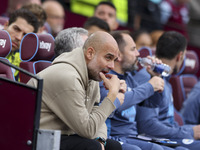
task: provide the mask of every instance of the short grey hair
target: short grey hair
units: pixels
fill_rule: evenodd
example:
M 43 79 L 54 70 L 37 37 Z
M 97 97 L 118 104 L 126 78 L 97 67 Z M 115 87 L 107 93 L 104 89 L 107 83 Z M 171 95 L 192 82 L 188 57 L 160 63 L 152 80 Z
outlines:
M 78 47 L 83 47 L 85 41 L 83 40 L 82 35 L 84 35 L 88 36 L 88 31 L 85 29 L 84 28 L 72 27 L 73 28 L 68 28 L 63 30 L 59 32 L 55 39 L 55 47 L 54 49 L 56 57 L 61 54 L 65 52 L 69 52 Z

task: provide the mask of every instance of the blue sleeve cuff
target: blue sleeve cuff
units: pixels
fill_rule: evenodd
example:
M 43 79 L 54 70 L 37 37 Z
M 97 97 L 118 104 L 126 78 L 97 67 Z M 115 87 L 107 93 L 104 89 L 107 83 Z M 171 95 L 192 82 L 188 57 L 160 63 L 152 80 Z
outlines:
M 147 82 L 145 83 L 144 83 L 147 88 L 145 89 L 149 89 L 149 91 L 153 96 L 154 92 L 154 89 L 152 85 L 148 82 Z
M 116 98 L 114 102 L 114 104 L 116 108 L 116 109 L 120 107 L 121 106 L 120 102 L 118 98 Z

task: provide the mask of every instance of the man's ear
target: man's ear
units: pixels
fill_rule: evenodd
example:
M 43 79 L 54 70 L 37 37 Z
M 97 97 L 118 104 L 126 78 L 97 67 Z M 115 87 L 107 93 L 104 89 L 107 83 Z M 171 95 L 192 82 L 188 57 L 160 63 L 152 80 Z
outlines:
M 4 24 L 4 29 L 6 30 L 8 27 L 9 21 L 6 21 Z
M 86 56 L 88 60 L 92 60 L 94 57 L 96 52 L 93 47 L 89 47 L 86 51 Z
M 182 61 L 184 58 L 184 52 L 182 51 L 178 53 L 177 56 L 177 61 Z
M 121 62 L 122 60 L 123 55 L 120 51 L 118 54 L 118 57 L 117 62 Z

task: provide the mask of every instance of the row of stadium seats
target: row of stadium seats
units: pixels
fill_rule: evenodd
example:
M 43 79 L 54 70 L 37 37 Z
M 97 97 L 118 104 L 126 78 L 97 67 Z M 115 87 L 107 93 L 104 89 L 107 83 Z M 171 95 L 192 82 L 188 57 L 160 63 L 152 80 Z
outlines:
M 40 114 L 41 106 L 42 89 L 43 85 L 43 80 L 34 75 L 39 71 L 51 64 L 51 60 L 54 54 L 54 41 L 53 37 L 49 34 L 40 34 L 30 33 L 25 36 L 22 41 L 20 48 L 20 56 L 23 61 L 21 62 L 20 67 L 25 65 L 24 69 L 15 66 L 9 63 L 9 62 L 5 57 L 11 52 L 12 46 L 11 40 L 8 32 L 4 30 L 0 30 L 0 73 L 1 109 L 0 108 L 1 126 L 0 131 L 2 136 L 0 136 L 0 145 L 1 149 L 5 149 L 9 150 L 13 149 L 40 150 L 48 149 L 51 150 L 59 150 L 60 144 L 60 138 L 61 132 L 58 130 L 44 130 L 39 129 Z M 16 69 L 20 69 L 21 76 L 21 82 L 16 82 L 11 67 L 13 67 Z M 29 75 L 37 80 L 37 87 L 32 87 L 25 84 L 29 79 Z M 28 70 L 29 72 L 25 71 Z
M 51 60 L 53 59 L 54 55 L 54 39 L 52 35 L 50 34 L 40 34 L 30 33 L 25 35 L 21 42 L 20 49 L 20 59 L 23 61 L 20 63 L 20 67 L 34 74 L 36 74 L 42 70 L 50 65 L 51 65 Z M 0 30 L 0 57 L 6 61 L 8 61 L 5 57 L 11 52 L 12 44 L 10 37 L 7 31 L 3 30 Z M 8 78 L 12 80 L 14 80 L 12 69 L 7 66 L 0 64 L 1 65 L 0 76 L 3 76 Z M 27 83 L 30 78 L 30 77 L 20 72 L 19 71 L 20 82 Z

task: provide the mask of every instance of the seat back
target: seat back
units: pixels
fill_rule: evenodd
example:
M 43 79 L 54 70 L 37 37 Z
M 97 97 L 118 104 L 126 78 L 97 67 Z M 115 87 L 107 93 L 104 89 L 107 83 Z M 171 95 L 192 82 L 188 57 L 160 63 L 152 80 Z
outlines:
M 142 47 L 137 51 L 141 54 L 140 55 L 139 57 L 144 58 L 142 57 L 152 56 L 152 52 L 151 48 L 147 47 Z M 138 62 L 138 71 L 142 69 L 143 68 Z
M 0 16 L 0 30 L 4 29 L 5 22 L 6 23 L 9 19 L 6 17 L 4 17 Z
M 4 57 L 8 56 L 12 49 L 12 43 L 9 33 L 5 30 L 0 30 L 0 57 Z
M 0 30 L 0 59 L 4 61 L 9 62 L 8 59 L 4 58 L 7 56 L 8 56 L 11 51 L 12 47 L 12 44 L 10 36 L 8 32 L 4 30 Z M 12 80 L 15 80 L 13 72 L 11 67 L 7 66 L 2 63 L 0 63 L 0 76 L 3 77 L 8 78 Z
M 182 107 L 182 105 L 184 101 L 187 97 L 187 95 L 191 90 L 193 87 L 198 81 L 197 76 L 195 75 L 199 68 L 199 60 L 197 55 L 193 50 L 192 52 L 191 50 L 186 52 L 186 57 L 184 63 L 180 72 L 178 75 L 172 75 L 171 79 L 170 77 L 170 82 L 172 86 L 173 92 L 174 104 L 175 108 L 179 111 Z
M 137 51 L 140 53 L 140 57 L 141 57 L 144 58 L 142 57 L 152 56 L 152 52 L 151 48 L 147 47 L 142 47 Z
M 1 63 L 0 64 L 0 77 L 2 77 L 10 79 L 15 81 L 14 74 L 11 67 L 9 67 Z M 0 59 L 9 63 L 10 63 L 8 60 L 8 59 L 0 57 Z
M 175 108 L 174 113 L 174 118 L 177 123 L 181 126 L 184 125 L 184 121 L 182 116 Z
M 47 67 L 51 65 L 51 60 L 53 59 L 54 55 L 54 39 L 52 35 L 48 34 L 40 34 L 30 33 L 26 35 L 23 37 L 20 47 L 20 57 L 22 61 L 20 64 L 20 67 L 34 74 L 36 74 Z M 24 83 L 26 83 L 29 81 L 30 77 L 20 72 L 19 73 L 20 81 Z

